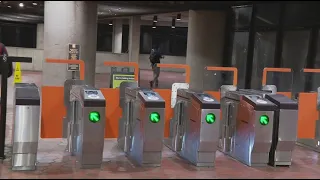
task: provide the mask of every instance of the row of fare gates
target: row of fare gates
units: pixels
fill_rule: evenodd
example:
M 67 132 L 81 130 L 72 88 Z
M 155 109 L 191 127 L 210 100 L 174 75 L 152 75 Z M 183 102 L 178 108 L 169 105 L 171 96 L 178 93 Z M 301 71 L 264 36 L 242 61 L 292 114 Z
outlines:
M 135 82 L 122 82 L 119 88 L 104 88 L 98 89 L 84 83 L 84 62 L 80 60 L 47 59 L 46 63 L 80 64 L 80 79 L 67 79 L 62 87 L 42 86 L 41 92 L 35 84 L 17 83 L 15 87 L 12 170 L 36 170 L 36 164 L 39 134 L 37 130 L 40 129 L 41 138 L 66 138 L 68 143 L 66 148 L 71 156 L 76 156 L 78 168 L 99 168 L 102 163 L 105 138 L 117 138 L 118 146 L 127 156 L 130 161 L 139 166 L 161 166 L 163 144 L 169 148 L 182 158 L 197 166 L 215 166 L 215 159 L 217 150 L 249 166 L 291 166 L 294 148 L 297 143 L 318 152 L 319 143 L 317 99 L 318 92 L 300 93 L 299 100 L 291 100 L 291 92 L 277 92 L 275 86 L 266 84 L 267 72 L 277 72 L 290 73 L 291 69 L 265 68 L 263 72 L 263 88 L 259 90 L 237 88 L 237 69 L 232 67 L 206 67 L 205 71 L 230 71 L 234 73 L 233 85 L 222 85 L 219 91 L 196 92 L 189 88 L 190 68 L 186 65 L 159 64 L 160 67 L 183 68 L 186 73 L 186 83 L 173 83 L 172 89 L 146 89 L 138 86 L 138 64 L 134 63 L 114 62 L 105 62 L 106 66 L 114 66 L 133 67 L 135 71 Z M 305 72 L 318 72 L 320 71 L 306 68 Z

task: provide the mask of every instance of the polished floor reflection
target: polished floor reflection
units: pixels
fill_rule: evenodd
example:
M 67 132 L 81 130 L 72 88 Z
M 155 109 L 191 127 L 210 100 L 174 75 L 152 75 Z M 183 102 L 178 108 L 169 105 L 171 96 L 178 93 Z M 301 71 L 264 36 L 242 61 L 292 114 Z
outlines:
M 105 139 L 105 145 L 103 163 L 101 169 L 77 169 L 75 166 L 75 157 L 71 157 L 65 152 L 66 142 L 61 139 L 41 139 L 39 143 L 37 171 L 28 172 L 14 172 L 10 170 L 10 147 L 12 127 L 13 110 L 12 106 L 13 98 L 12 78 L 9 79 L 8 101 L 7 124 L 6 138 L 7 146 L 6 150 L 8 157 L 0 166 L 0 178 L 17 178 L 21 179 L 28 178 L 36 178 L 40 179 L 51 178 L 86 178 L 90 179 L 111 178 L 164 178 L 169 179 L 188 178 L 192 179 L 197 178 L 260 178 L 313 178 L 315 179 L 320 177 L 320 159 L 319 154 L 305 149 L 296 145 L 293 155 L 293 165 L 290 167 L 269 167 L 251 168 L 244 165 L 239 162 L 228 157 L 219 152 L 217 154 L 216 163 L 216 167 L 212 168 L 197 168 L 183 160 L 179 158 L 171 151 L 164 146 L 162 166 L 157 168 L 146 168 L 136 167 L 128 161 L 124 154 L 116 148 L 116 139 Z M 23 72 L 23 82 L 34 82 L 41 86 L 41 73 L 35 72 Z M 101 86 L 108 85 L 102 83 L 104 75 L 97 75 L 97 83 Z M 168 79 L 166 82 L 166 73 L 162 73 L 162 81 L 170 84 Z M 148 86 L 148 79 L 143 80 Z M 180 78 L 183 79 L 183 77 L 180 73 Z M 151 73 L 146 70 L 146 74 Z

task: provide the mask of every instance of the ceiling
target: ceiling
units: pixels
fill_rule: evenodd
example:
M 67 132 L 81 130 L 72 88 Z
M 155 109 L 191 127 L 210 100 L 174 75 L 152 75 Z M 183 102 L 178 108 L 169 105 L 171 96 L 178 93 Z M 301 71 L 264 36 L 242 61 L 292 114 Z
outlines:
M 157 20 L 160 21 L 166 21 L 171 22 L 173 18 L 177 19 L 177 14 L 181 14 L 181 18 L 180 22 L 182 22 L 187 23 L 188 21 L 189 12 L 188 11 L 184 11 L 182 12 L 175 12 L 169 13 L 157 14 L 150 14 L 141 16 L 142 21 L 143 20 L 152 21 L 154 16 L 155 15 L 157 15 Z
M 185 11 L 192 9 L 222 9 L 228 7 L 232 5 L 238 5 L 247 4 L 251 1 L 99 1 L 98 8 L 98 22 L 106 22 L 113 18 L 125 17 L 135 15 L 142 15 L 142 19 L 149 20 L 153 15 L 158 14 L 162 14 L 158 16 L 159 21 L 163 20 L 167 21 L 171 20 L 173 16 L 176 16 L 176 12 Z M 44 1 L 0 1 L 0 20 L 5 21 L 9 21 L 29 23 L 43 23 L 44 7 Z M 19 7 L 19 3 L 23 3 L 25 5 L 23 7 Z M 182 17 L 187 17 L 187 13 L 182 15 Z

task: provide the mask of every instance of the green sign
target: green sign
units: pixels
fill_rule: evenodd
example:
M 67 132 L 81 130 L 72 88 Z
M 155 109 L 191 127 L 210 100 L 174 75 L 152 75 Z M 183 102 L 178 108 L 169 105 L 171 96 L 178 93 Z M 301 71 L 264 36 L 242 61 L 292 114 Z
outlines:
M 208 124 L 213 124 L 216 120 L 216 118 L 214 114 L 210 113 L 206 115 L 205 119 Z
M 121 86 L 119 85 L 123 82 L 135 82 L 134 77 L 134 75 L 126 74 L 113 74 L 112 84 L 112 88 L 117 88 Z
M 267 115 L 264 115 L 260 116 L 260 117 L 259 121 L 261 125 L 268 125 L 269 123 L 269 117 Z
M 159 113 L 155 112 L 152 112 L 149 116 L 149 120 L 153 123 L 158 123 L 160 121 L 160 117 Z
M 100 113 L 95 111 L 93 111 L 89 113 L 89 120 L 94 123 L 96 123 L 100 121 Z

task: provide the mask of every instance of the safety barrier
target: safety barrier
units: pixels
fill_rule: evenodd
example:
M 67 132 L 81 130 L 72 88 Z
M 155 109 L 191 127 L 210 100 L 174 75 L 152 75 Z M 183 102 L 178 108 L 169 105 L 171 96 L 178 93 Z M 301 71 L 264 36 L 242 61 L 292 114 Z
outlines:
M 299 99 L 299 104 L 298 125 L 298 142 L 305 143 L 307 143 L 304 141 L 310 141 L 306 139 L 315 139 L 316 137 L 316 122 L 319 118 L 318 115 L 317 104 L 318 96 L 318 92 L 301 92 L 300 91 L 298 101 Z M 303 69 L 303 73 L 320 73 L 320 69 Z M 319 146 L 317 142 L 315 145 Z
M 274 72 L 286 73 L 290 73 L 293 71 L 289 68 L 272 68 L 266 67 L 268 68 L 264 68 L 263 72 L 262 81 L 262 86 L 264 86 L 268 85 L 267 82 L 267 73 Z M 290 88 L 289 91 L 282 92 L 278 92 L 277 90 L 277 94 L 282 94 L 288 97 L 289 98 L 291 98 L 292 94 L 291 90 L 292 88 L 292 84 L 291 82 L 291 87 L 288 88 Z
M 233 67 L 221 67 L 207 66 L 206 68 L 205 66 L 205 71 L 210 71 L 227 72 L 233 72 L 233 82 L 232 80 L 233 84 L 231 84 L 235 87 L 237 87 L 238 79 L 238 72 L 237 68 Z M 220 90 L 219 88 L 218 91 L 211 90 L 209 91 L 204 91 L 207 93 L 211 95 L 217 99 L 220 100 L 221 97 Z M 205 81 L 204 83 L 206 83 Z
M 62 138 L 63 130 L 63 118 L 67 114 L 64 105 L 64 86 L 42 86 L 42 107 L 41 128 L 41 132 L 40 134 L 41 138 Z M 83 60 L 77 60 L 57 59 L 46 59 L 46 63 L 72 64 L 80 64 L 80 80 L 84 80 L 85 68 L 85 64 Z
M 120 92 L 119 88 L 100 88 L 100 89 L 106 100 L 106 105 L 107 103 L 106 110 L 106 123 L 105 138 L 117 138 L 119 133 L 118 130 L 118 122 L 120 119 L 122 115 L 122 110 L 119 103 L 120 93 Z M 134 62 L 116 62 L 106 61 L 105 63 L 104 61 L 104 66 L 113 67 L 133 67 L 134 69 L 134 77 L 135 81 L 138 81 L 139 73 L 139 67 L 138 63 Z

